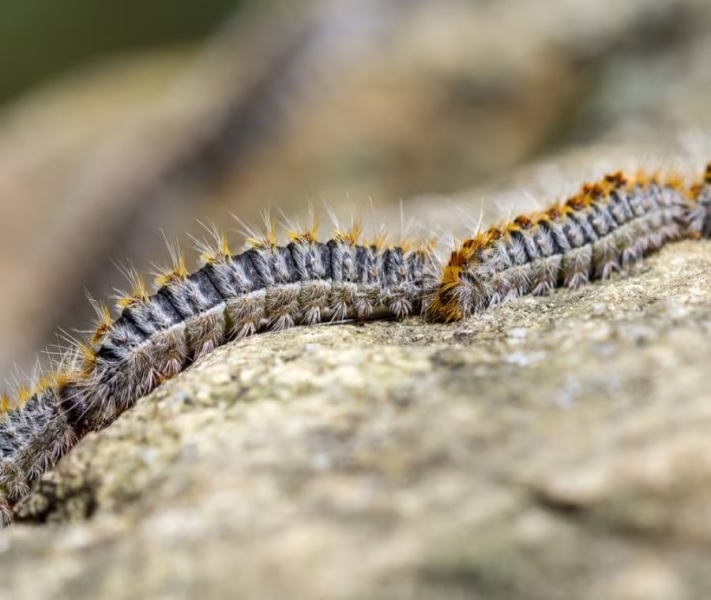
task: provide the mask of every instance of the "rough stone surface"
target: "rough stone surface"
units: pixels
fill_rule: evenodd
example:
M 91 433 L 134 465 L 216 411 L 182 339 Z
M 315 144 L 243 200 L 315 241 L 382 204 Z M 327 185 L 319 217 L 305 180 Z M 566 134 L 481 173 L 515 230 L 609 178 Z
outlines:
M 649 259 L 637 275 L 540 298 L 523 298 L 456 325 L 427 324 L 420 320 L 306 328 L 260 336 L 223 347 L 145 399 L 106 430 L 86 438 L 43 482 L 25 509 L 48 525 L 18 525 L 0 534 L 0 597 L 91 598 L 472 598 L 677 600 L 705 597 L 710 589 L 711 397 L 706 377 L 711 351 L 711 242 L 682 242 Z

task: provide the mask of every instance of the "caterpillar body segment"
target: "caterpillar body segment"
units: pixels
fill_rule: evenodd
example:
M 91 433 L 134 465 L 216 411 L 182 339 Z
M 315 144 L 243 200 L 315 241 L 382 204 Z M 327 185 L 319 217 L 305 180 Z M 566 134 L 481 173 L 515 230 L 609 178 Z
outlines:
M 57 389 L 48 387 L 22 400 L 22 405 L 15 408 L 7 408 L 0 418 L 0 525 L 10 523 L 12 514 L 11 506 L 28 492 L 30 483 L 45 471 L 52 467 L 56 460 L 75 444 L 77 437 L 57 399 Z
M 99 324 L 88 342 L 79 344 L 80 359 L 54 383 L 34 393 L 26 393 L 21 406 L 11 408 L 7 399 L 0 417 L 0 525 L 12 520 L 12 507 L 28 493 L 31 482 L 48 469 L 86 433 L 103 428 L 160 384 L 221 344 L 265 330 L 279 331 L 299 324 L 310 325 L 325 321 L 422 314 L 428 297 L 439 278 L 438 265 L 427 245 L 413 249 L 379 244 L 359 244 L 354 236 L 339 235 L 324 243 L 302 233 L 285 246 L 278 246 L 274 240 L 254 240 L 250 249 L 233 256 L 224 244 L 205 253 L 203 266 L 192 275 L 183 268 L 181 259 L 157 279 L 160 287 L 151 295 L 139 275 L 128 271 L 133 289 L 118 300 L 120 315 L 114 320 L 101 305 L 91 300 L 99 316 Z
M 694 237 L 711 238 L 711 162 L 707 167 L 702 181 L 692 186 L 689 193 L 691 205 L 688 211 L 687 220 L 687 225 L 690 236 Z
M 711 195 L 707 181 L 688 190 L 675 177 L 664 181 L 656 177 L 631 176 L 615 172 L 596 183 L 585 185 L 578 194 L 543 211 L 518 217 L 499 227 L 491 228 L 463 241 L 452 253 L 428 310 L 428 315 L 435 320 L 450 321 L 461 319 L 517 297 L 529 294 L 540 295 L 558 287 L 576 288 L 591 281 L 608 279 L 613 273 L 626 273 L 646 255 L 672 241 L 711 233 L 709 218 Z

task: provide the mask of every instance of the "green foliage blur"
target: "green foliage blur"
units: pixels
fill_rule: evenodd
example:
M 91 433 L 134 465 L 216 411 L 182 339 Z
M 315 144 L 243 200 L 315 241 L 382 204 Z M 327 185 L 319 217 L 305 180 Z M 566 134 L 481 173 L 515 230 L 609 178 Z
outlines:
M 0 0 L 0 103 L 8 100 L 43 80 L 100 57 L 138 48 L 150 48 L 172 43 L 183 43 L 198 39 L 211 32 L 233 11 L 244 2 L 239 0 L 85 0 Z

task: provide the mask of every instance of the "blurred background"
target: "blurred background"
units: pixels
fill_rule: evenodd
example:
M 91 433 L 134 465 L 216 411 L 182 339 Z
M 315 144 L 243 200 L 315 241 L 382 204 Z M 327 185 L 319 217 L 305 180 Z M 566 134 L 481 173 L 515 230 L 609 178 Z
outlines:
M 437 0 L 316 0 L 300 2 L 216 0 L 179 3 L 167 1 L 25 0 L 0 4 L 0 272 L 4 284 L 0 304 L 0 368 L 31 365 L 36 351 L 54 342 L 57 331 L 87 328 L 91 316 L 84 290 L 101 299 L 126 285 L 113 263 L 132 264 L 144 272 L 168 259 L 159 230 L 169 238 L 204 235 L 200 221 L 238 229 L 229 212 L 252 224 L 268 205 L 289 218 L 302 219 L 310 201 L 346 217 L 354 206 L 374 205 L 378 220 L 399 226 L 401 200 L 406 217 L 437 231 L 460 231 L 483 210 L 494 217 L 515 204 L 566 192 L 567 185 L 603 168 L 675 162 L 698 169 L 707 152 L 706 133 L 711 122 L 711 4 L 706 0 Z

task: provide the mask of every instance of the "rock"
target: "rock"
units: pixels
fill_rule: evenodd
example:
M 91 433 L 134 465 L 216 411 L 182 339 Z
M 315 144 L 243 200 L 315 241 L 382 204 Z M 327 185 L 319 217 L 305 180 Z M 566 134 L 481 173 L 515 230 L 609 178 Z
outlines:
M 705 597 L 711 587 L 708 567 L 711 524 L 707 507 L 711 497 L 711 408 L 706 377 L 711 348 L 711 243 L 690 241 L 668 246 L 632 276 L 540 298 L 522 298 L 456 325 L 429 324 L 421 320 L 315 327 L 259 336 L 221 348 L 144 399 L 105 431 L 88 436 L 47 476 L 25 508 L 25 519 L 46 520 L 44 527 L 19 524 L 0 535 L 0 580 L 7 597 L 143 598 L 359 598 L 686 599 Z

